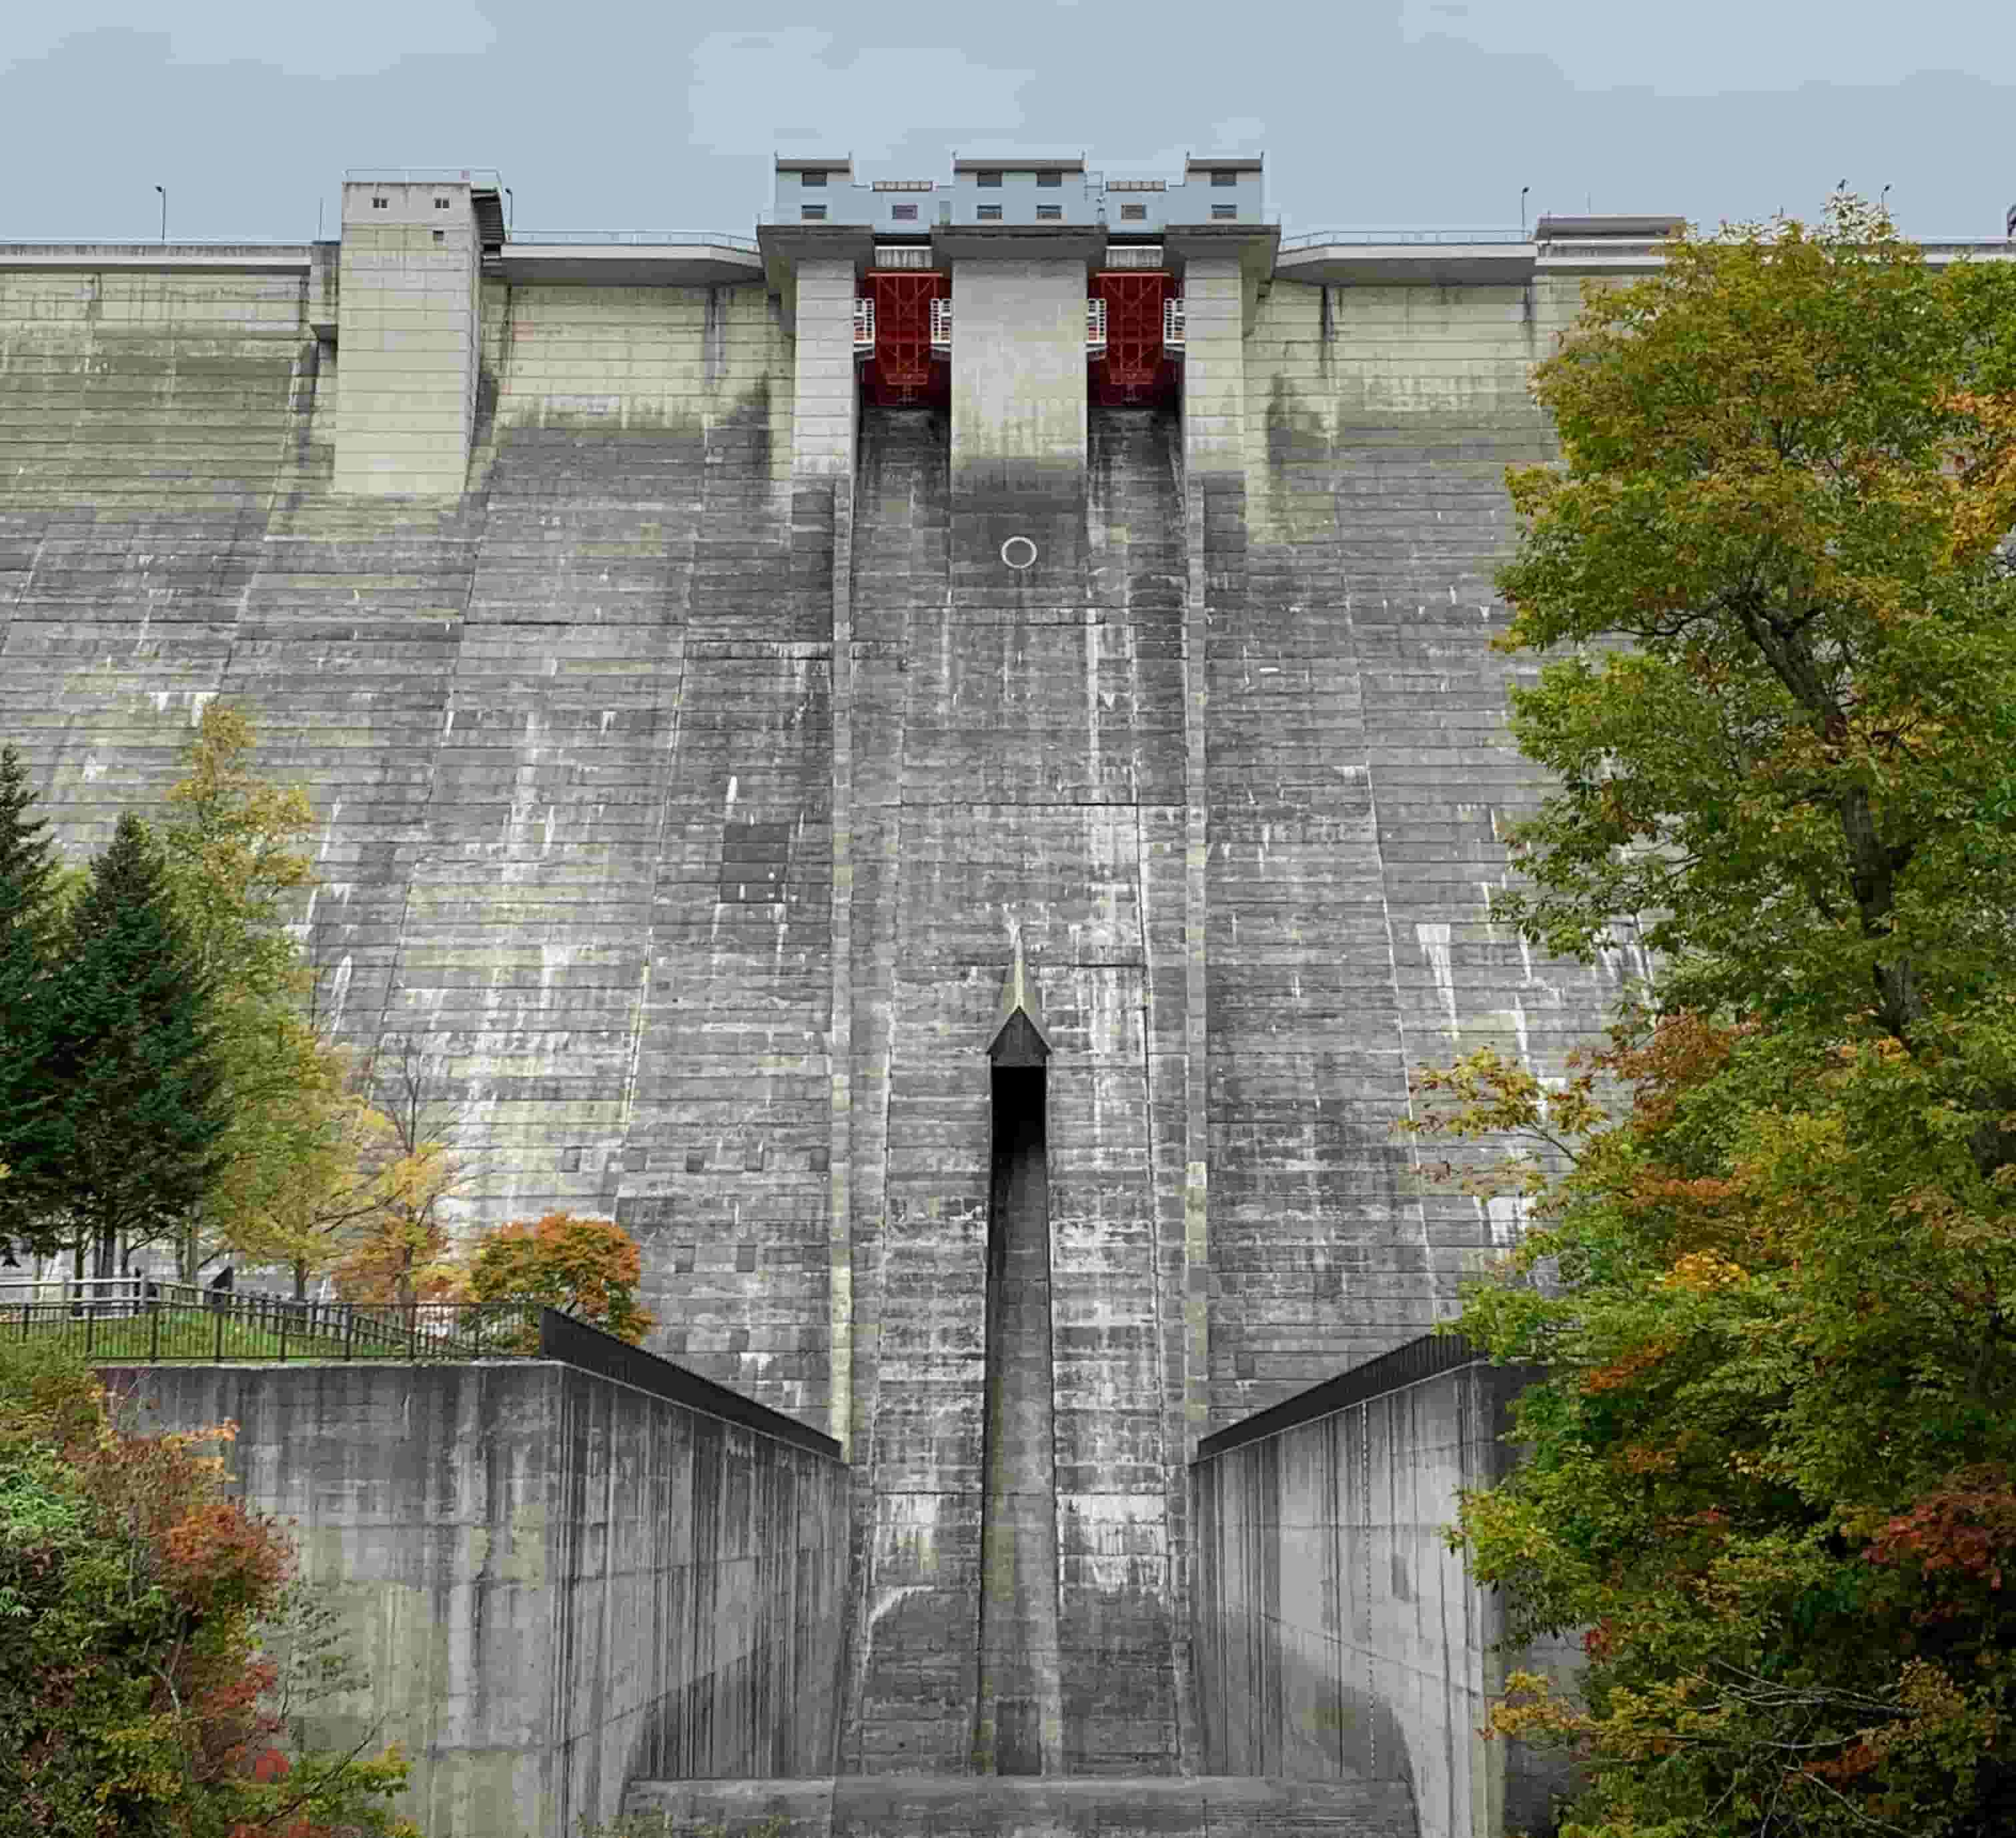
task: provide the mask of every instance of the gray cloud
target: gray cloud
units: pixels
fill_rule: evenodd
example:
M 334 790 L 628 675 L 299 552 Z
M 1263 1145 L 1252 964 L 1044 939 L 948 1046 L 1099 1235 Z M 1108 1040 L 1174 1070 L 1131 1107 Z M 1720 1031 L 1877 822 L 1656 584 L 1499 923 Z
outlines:
M 1173 5 L 1153 15 L 1033 0 L 1021 7 L 926 10 L 867 0 L 843 13 L 794 0 L 765 9 L 761 32 L 726 32 L 695 9 L 459 0 L 345 9 L 338 46 L 326 16 L 238 5 L 178 9 L 203 18 L 131 31 L 139 0 L 74 0 L 60 41 L 14 26 L 0 70 L 0 155 L 15 178 L 0 203 L 0 236 L 151 236 L 159 182 L 172 189 L 171 229 L 186 236 L 307 236 L 349 165 L 491 164 L 503 168 L 522 227 L 683 225 L 744 232 L 769 197 L 772 148 L 850 147 L 864 168 L 911 177 L 942 173 L 952 150 L 1083 150 L 1109 172 L 1169 171 L 1186 150 L 1265 148 L 1270 196 L 1297 229 L 1345 223 L 1516 223 L 1521 184 L 1538 209 L 1677 210 L 1702 221 L 1816 209 L 1841 175 L 1873 196 L 1887 181 L 1902 224 L 1918 235 L 1996 235 L 2016 185 L 2004 125 L 2016 112 L 2016 17 L 1928 0 L 1907 21 L 1862 0 L 1820 8 L 1705 0 L 1676 12 L 1597 0 L 1338 0 L 1296 13 L 1296 30 L 1223 31 L 1223 9 Z

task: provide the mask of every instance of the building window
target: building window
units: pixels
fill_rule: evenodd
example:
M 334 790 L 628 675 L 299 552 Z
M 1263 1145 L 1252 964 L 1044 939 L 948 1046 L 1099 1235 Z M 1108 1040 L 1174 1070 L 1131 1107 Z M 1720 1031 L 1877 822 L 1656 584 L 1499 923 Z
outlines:
M 373 209 L 384 209 L 388 207 L 388 200 L 386 197 L 374 196 L 371 201 Z
M 1229 188 L 1237 186 L 1238 176 L 1236 170 L 1213 170 L 1211 177 L 1211 182 L 1214 187 Z
M 1229 204 L 1214 204 L 1211 207 L 1212 219 L 1219 221 L 1236 220 L 1237 214 L 1237 206 Z
M 1036 207 L 1036 216 L 1039 220 L 1060 221 L 1063 214 L 1061 204 L 1039 204 Z
M 918 207 L 913 204 L 893 205 L 891 211 L 892 218 L 896 221 L 913 222 L 916 220 L 918 214 Z
M 976 182 L 979 187 L 989 189 L 999 189 L 1003 182 L 1003 173 L 999 171 L 981 171 L 976 175 Z
M 1145 221 L 1147 217 L 1147 207 L 1141 204 L 1123 204 L 1121 207 L 1120 214 L 1122 221 Z
M 977 207 L 977 217 L 980 221 L 990 221 L 1000 220 L 1003 216 L 1003 207 L 997 204 L 982 204 Z
M 1036 184 L 1039 189 L 1060 189 L 1062 182 L 1062 175 L 1060 171 L 1039 171 L 1036 176 Z
M 803 221 L 823 221 L 826 215 L 826 207 L 822 204 L 801 206 L 801 217 Z
M 445 197 L 436 197 L 434 201 L 434 207 L 438 210 L 445 210 L 450 207 L 450 200 Z
M 437 245 L 444 245 L 445 241 L 445 231 L 438 229 L 433 231 L 432 238 L 434 243 Z
M 823 188 L 827 183 L 827 173 L 822 170 L 806 170 L 800 175 L 801 186 L 807 188 Z

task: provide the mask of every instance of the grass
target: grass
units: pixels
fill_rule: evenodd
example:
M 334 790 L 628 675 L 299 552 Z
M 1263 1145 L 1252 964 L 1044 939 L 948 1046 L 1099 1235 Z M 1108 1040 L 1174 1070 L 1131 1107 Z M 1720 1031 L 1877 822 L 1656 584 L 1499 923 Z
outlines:
M 404 1360 L 471 1357 L 470 1342 L 461 1336 L 448 1343 L 423 1333 L 418 1337 L 417 1350 L 405 1333 L 359 1324 L 346 1344 L 344 1335 L 289 1325 L 283 1338 L 277 1325 L 233 1310 L 221 1314 L 203 1306 L 163 1303 L 151 1315 L 79 1317 L 46 1305 L 26 1314 L 20 1309 L 0 1306 L 0 1339 L 56 1340 L 100 1362 L 300 1359 Z M 514 1352 L 509 1332 L 496 1335 L 497 1344 L 481 1350 L 494 1356 Z

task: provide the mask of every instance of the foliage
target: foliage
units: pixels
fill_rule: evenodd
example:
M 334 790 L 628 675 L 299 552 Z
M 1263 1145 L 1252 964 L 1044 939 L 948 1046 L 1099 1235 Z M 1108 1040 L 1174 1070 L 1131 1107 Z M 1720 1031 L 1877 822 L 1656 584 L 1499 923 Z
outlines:
M 449 1299 L 459 1294 L 465 1280 L 454 1263 L 445 1204 L 467 1181 L 468 1168 L 440 1139 L 453 1122 L 420 1045 L 409 1036 L 391 1036 L 364 1070 L 363 1080 L 373 1100 L 368 1123 L 374 1134 L 363 1187 L 355 1190 L 355 1231 L 336 1274 L 343 1294 L 355 1302 L 405 1303 L 420 1299 Z
M 235 995 L 258 999 L 305 993 L 306 976 L 298 951 L 284 928 L 285 897 L 314 883 L 312 865 L 293 845 L 313 824 L 313 811 L 304 791 L 266 784 L 250 769 L 257 735 L 247 716 L 229 704 L 211 701 L 203 709 L 196 736 L 184 753 L 184 775 L 167 793 L 168 814 L 161 831 L 175 898 L 199 975 L 231 986 Z
M 1532 1452 L 1497 1489 L 1465 1497 L 1460 1529 L 1481 1579 L 1507 1587 L 1512 1640 L 1585 1628 L 1584 1706 L 1564 1706 L 1529 1678 L 1495 1728 L 1583 1744 L 1596 1782 L 1572 1833 L 1895 1831 L 1985 1833 L 2016 1815 L 2016 1775 L 1996 1750 L 2016 1701 L 2016 1346 L 2005 1303 L 2016 1291 L 2016 1183 L 1981 1170 L 1970 1145 L 1982 1062 L 2016 1054 L 2016 1015 L 1939 1029 L 1946 1053 L 1918 1059 L 1875 1030 L 1824 1050 L 1786 1031 L 1681 1015 L 1628 1024 L 1561 1090 L 1486 1052 L 1420 1080 L 1427 1135 L 1527 1133 L 1539 1151 L 1468 1179 L 1527 1191 L 1539 1219 L 1494 1285 L 1470 1296 L 1459 1327 L 1497 1356 L 1545 1364 L 1549 1376 L 1521 1398 L 1514 1433 Z M 1607 1087 L 1625 1098 L 1615 1121 L 1597 1101 Z
M 367 1106 L 352 1088 L 344 1058 L 318 1031 L 310 1007 L 311 975 L 285 922 L 288 899 L 314 883 L 312 864 L 296 845 L 314 820 L 305 793 L 266 784 L 251 769 L 257 737 L 250 720 L 237 708 L 216 701 L 206 705 L 180 780 L 169 790 L 163 849 L 175 907 L 198 975 L 213 992 L 214 1036 L 226 1120 L 214 1175 L 202 1198 L 202 1224 L 215 1243 L 254 1263 L 282 1262 L 293 1267 L 300 1295 L 309 1274 L 332 1260 L 373 1173 L 358 1173 L 365 1148 L 376 1133 Z M 182 1280 L 195 1281 L 202 1255 L 193 1215 L 182 1234 Z
M 531 1222 L 513 1222 L 491 1232 L 481 1242 L 470 1263 L 468 1284 L 472 1296 L 479 1300 L 526 1299 L 567 1312 L 634 1345 L 641 1342 L 656 1322 L 637 1303 L 636 1290 L 641 1278 L 640 1247 L 623 1227 L 611 1221 L 553 1212 Z
M 210 1027 L 207 987 L 195 971 L 171 905 L 160 855 L 144 824 L 130 813 L 121 817 L 110 845 L 93 864 L 90 883 L 70 915 L 50 986 L 47 1061 L 51 1119 L 49 1150 L 62 1170 L 63 1209 L 77 1242 L 98 1242 L 99 1274 L 110 1274 L 115 1245 L 144 1243 L 171 1234 L 214 1177 L 224 1119 Z
M 1925 1004 L 1964 996 L 2007 959 L 2016 906 L 2016 593 L 1999 540 L 2016 521 L 2016 272 L 1998 263 L 1930 268 L 1879 211 L 1840 196 L 1817 233 L 1794 222 L 1670 243 L 1663 272 L 1633 286 L 1589 292 L 1581 319 L 1533 384 L 1560 434 L 1564 463 L 1508 476 L 1523 537 L 1499 585 L 1515 609 L 1503 649 L 1572 647 L 1513 695 L 1515 737 L 1561 785 L 1512 838 L 1535 886 L 1502 903 L 1503 916 L 1558 951 L 1588 954 L 1618 917 L 1649 914 L 1647 943 L 1672 958 L 1669 996 L 1704 1011 L 1727 1002 L 1838 1018 L 1871 1003 L 1891 1033 L 1908 1036 Z
M 13 1180 L 0 1188 L 0 1239 L 47 1242 L 38 1223 L 54 1213 L 61 1190 L 59 1148 L 47 1057 L 49 1049 L 49 980 L 55 956 L 57 867 L 45 820 L 33 814 L 34 796 L 19 754 L 11 746 L 0 750 L 0 1159 L 13 1169 Z
M 203 1435 L 136 1436 L 121 1426 L 106 1392 L 85 1367 L 46 1346 L 0 1344 L 0 1838 L 333 1838 L 337 1833 L 417 1833 L 383 1804 L 404 1784 L 407 1766 L 395 1750 L 375 1758 L 308 1752 L 289 1740 L 288 1714 L 316 1692 L 345 1683 L 340 1660 L 332 1670 L 326 1624 L 290 1582 L 293 1556 L 279 1530 L 229 1497 L 221 1461 L 203 1450 L 231 1436 L 229 1425 Z M 262 1629 L 282 1628 L 279 1657 L 261 1650 Z
M 1493 1729 L 1570 1746 L 1587 1780 L 1563 1833 L 1586 1838 L 1717 1838 L 1760 1833 L 1983 1834 L 2016 1828 L 2016 1619 L 2004 1580 L 2016 1578 L 2016 593 L 1999 538 L 2016 520 L 2016 275 L 1962 265 L 1935 273 L 1876 211 L 1841 196 L 1818 235 L 1790 222 L 1675 241 L 1661 275 L 1588 297 L 1582 320 L 1535 383 L 1563 438 L 1564 465 L 1512 474 L 1522 541 L 1499 582 L 1516 611 L 1507 647 L 1566 649 L 1514 697 L 1517 737 L 1559 787 L 1514 837 L 1528 885 L 1494 907 L 1531 942 L 1586 956 L 1619 924 L 1638 922 L 1659 959 L 1647 1002 L 1554 1084 L 1486 1052 L 1418 1079 L 1415 1130 L 1453 1145 L 1441 1174 L 1478 1192 L 1517 1192 L 1537 1224 L 1455 1324 L 1496 1356 L 1546 1366 L 1516 1411 L 1528 1458 L 1494 1489 L 1466 1494 L 1455 1538 L 1507 1598 L 1512 1642 L 1581 1629 L 1588 1663 L 1575 1702 L 1522 1674 Z M 1468 1145 L 1511 1136 L 1520 1151 L 1478 1167 Z

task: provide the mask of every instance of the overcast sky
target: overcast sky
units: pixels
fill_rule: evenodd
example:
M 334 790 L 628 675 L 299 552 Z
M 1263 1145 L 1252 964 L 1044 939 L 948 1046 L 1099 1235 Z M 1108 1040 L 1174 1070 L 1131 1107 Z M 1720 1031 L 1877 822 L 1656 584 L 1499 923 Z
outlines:
M 1786 211 L 1811 215 L 1837 182 L 1889 200 L 1903 228 L 1921 237 L 1998 236 L 2016 186 L 2016 4 L 2009 0 L 1251 0 L 1123 5 L 1087 0 L 690 5 L 518 0 L 14 0 L 0 22 L 0 239 L 152 238 L 165 184 L 171 237 L 307 238 L 348 166 L 494 164 L 513 190 L 517 228 L 717 229 L 745 233 L 769 196 L 772 152 L 851 152 L 865 176 L 944 177 L 952 151 L 1085 152 L 1096 170 L 1165 172 L 1188 151 L 1262 151 L 1288 233 L 1337 226 L 1517 224 L 1522 184 L 1535 211 L 1679 211 L 1705 225 Z

